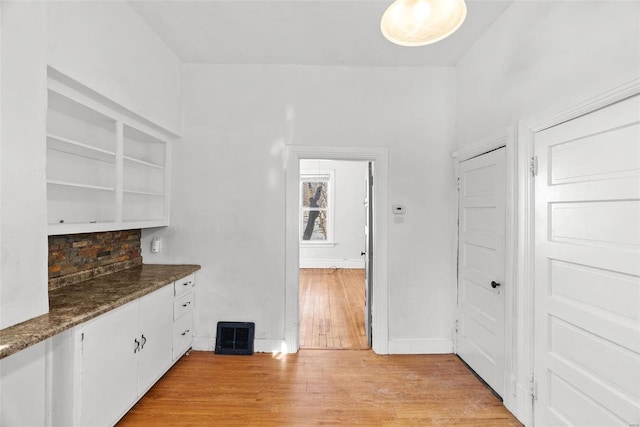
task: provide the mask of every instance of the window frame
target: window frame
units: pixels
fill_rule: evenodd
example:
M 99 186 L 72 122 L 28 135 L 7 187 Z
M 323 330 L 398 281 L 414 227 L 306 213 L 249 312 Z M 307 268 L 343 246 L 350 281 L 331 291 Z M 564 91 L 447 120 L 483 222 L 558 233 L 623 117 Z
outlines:
M 299 224 L 299 243 L 301 247 L 311 247 L 315 248 L 324 247 L 332 247 L 336 246 L 335 239 L 335 170 L 309 170 L 301 169 L 299 175 L 299 185 L 298 196 L 299 216 L 298 220 Z M 327 181 L 327 186 L 326 190 L 327 196 L 327 207 L 324 209 L 316 209 L 326 211 L 326 223 L 327 227 L 326 234 L 327 240 L 303 240 L 304 222 L 304 213 L 314 210 L 304 206 L 302 198 L 303 190 L 303 186 L 305 182 L 313 182 L 315 181 Z

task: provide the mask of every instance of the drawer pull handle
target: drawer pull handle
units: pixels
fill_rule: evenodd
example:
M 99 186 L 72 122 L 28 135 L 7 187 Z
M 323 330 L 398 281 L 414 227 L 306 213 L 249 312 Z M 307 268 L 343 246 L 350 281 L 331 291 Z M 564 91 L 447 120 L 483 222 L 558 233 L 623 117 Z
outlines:
M 191 285 L 192 282 L 190 281 L 186 282 L 185 283 L 184 281 L 183 286 L 187 286 Z
M 182 305 L 184 307 L 188 307 L 186 306 L 190 305 L 191 302 L 189 301 L 187 302 Z
M 188 329 L 184 331 L 181 335 L 183 336 L 187 334 L 189 332 L 190 332 Z

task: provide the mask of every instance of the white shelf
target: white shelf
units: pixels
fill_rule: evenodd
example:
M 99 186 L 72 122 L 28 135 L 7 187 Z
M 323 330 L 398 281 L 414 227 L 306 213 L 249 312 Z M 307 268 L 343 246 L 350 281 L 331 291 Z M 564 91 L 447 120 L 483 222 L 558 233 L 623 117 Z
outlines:
M 76 141 L 53 134 L 47 133 L 47 148 L 91 159 L 105 161 L 111 163 L 115 162 L 116 153 Z
M 169 222 L 169 168 L 169 155 L 172 136 L 111 102 L 95 95 L 90 91 L 81 91 L 73 84 L 56 79 L 51 73 L 49 77 L 46 141 L 47 160 L 46 171 L 49 235 L 115 230 L 120 229 L 166 226 Z
M 140 165 L 158 169 L 160 170 L 164 170 L 164 166 L 138 159 L 127 156 L 122 156 L 126 163 L 127 162 L 135 166 L 136 165 Z
M 48 235 L 63 235 L 68 234 L 96 232 L 112 231 L 123 230 L 123 223 L 114 221 L 101 221 L 99 222 L 78 222 L 50 223 L 48 226 Z M 161 227 L 169 225 L 168 220 L 141 220 L 139 221 L 131 220 L 126 222 L 126 227 L 130 229 L 143 228 Z
M 77 188 L 94 190 L 115 192 L 115 187 L 108 187 L 92 185 L 64 181 L 52 180 L 47 180 L 47 184 L 62 186 Z
M 159 192 L 140 191 L 134 190 L 123 190 L 123 194 L 141 195 L 159 197 L 164 197 L 164 194 Z
M 112 131 L 115 124 L 115 119 L 86 105 L 82 102 L 76 99 L 63 91 L 54 90 L 50 88 L 48 91 L 48 107 L 83 122 L 89 123 L 93 126 L 101 127 Z

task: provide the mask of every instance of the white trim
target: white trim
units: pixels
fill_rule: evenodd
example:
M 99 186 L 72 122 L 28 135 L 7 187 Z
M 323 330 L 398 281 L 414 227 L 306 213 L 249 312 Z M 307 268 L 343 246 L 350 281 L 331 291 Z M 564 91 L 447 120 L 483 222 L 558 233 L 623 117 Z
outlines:
M 287 353 L 284 340 L 260 339 L 254 339 L 254 352 L 259 353 L 278 353 L 280 352 Z M 215 351 L 216 337 L 194 337 L 192 345 L 192 349 L 196 351 Z
M 491 134 L 483 138 L 469 146 L 452 153 L 451 156 L 457 163 L 470 159 L 502 147 L 507 145 L 507 141 L 510 136 L 512 136 L 511 128 L 507 128 Z
M 374 194 L 375 229 L 374 238 L 373 268 L 374 274 L 372 296 L 373 337 L 372 350 L 379 354 L 389 354 L 388 297 L 388 161 L 388 147 L 329 147 L 288 145 L 286 165 L 286 204 L 285 285 L 285 341 L 288 351 L 294 353 L 299 349 L 299 246 L 298 198 L 300 159 L 357 160 L 374 162 L 375 175 L 373 188 Z
M 513 320 L 517 326 L 514 331 L 514 341 L 515 349 L 513 357 L 513 368 L 510 381 L 512 387 L 512 391 L 509 401 L 505 401 L 505 406 L 522 422 L 527 425 L 532 424 L 533 405 L 529 392 L 529 381 L 533 372 L 533 331 L 534 309 L 533 305 L 534 297 L 533 279 L 534 269 L 534 217 L 533 180 L 529 170 L 531 159 L 533 155 L 533 133 L 529 130 L 524 122 L 520 121 L 517 125 L 517 136 L 518 148 L 516 158 L 518 174 L 516 194 L 518 220 L 516 226 L 515 265 L 515 279 L 516 287 Z
M 640 77 L 638 77 L 611 89 L 603 93 L 597 94 L 583 101 L 562 110 L 549 110 L 535 115 L 525 121 L 526 125 L 530 131 L 535 133 L 578 117 L 640 93 Z
M 338 244 L 334 241 L 301 241 L 300 243 L 300 247 L 303 248 L 333 248 Z
M 453 347 L 453 340 L 449 338 L 443 338 L 441 339 L 416 339 L 398 340 L 394 339 L 389 341 L 389 354 L 451 354 Z
M 254 339 L 254 352 L 259 353 L 270 353 L 274 354 L 281 353 L 288 353 L 284 340 Z
M 215 351 L 215 345 L 216 337 L 202 337 L 194 336 L 192 344 L 192 349 L 198 351 Z
M 357 259 L 300 259 L 300 268 L 321 268 L 325 269 L 330 268 L 361 269 L 365 269 L 365 264 L 364 259 L 361 258 Z

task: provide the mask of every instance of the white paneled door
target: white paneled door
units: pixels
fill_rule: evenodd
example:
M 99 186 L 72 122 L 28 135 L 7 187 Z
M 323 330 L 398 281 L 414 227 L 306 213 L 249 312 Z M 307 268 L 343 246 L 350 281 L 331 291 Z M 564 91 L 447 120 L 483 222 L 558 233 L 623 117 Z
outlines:
M 505 301 L 504 297 L 505 251 L 505 147 L 460 163 L 459 170 L 459 240 L 457 338 L 457 353 L 485 382 L 501 395 L 504 390 L 504 319 Z
M 539 171 L 535 181 L 535 245 L 535 331 L 534 376 L 535 381 L 534 422 L 536 426 L 640 426 L 640 102 L 637 96 L 537 133 L 534 141 Z

